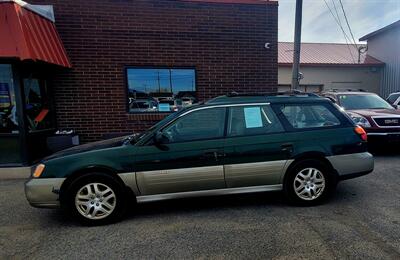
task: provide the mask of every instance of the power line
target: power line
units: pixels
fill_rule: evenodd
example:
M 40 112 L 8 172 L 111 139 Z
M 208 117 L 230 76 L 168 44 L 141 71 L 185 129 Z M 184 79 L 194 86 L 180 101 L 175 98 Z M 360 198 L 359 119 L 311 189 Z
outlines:
M 351 43 L 350 37 L 347 35 L 340 21 L 340 18 L 337 11 L 335 3 L 333 1 L 333 4 L 335 8 L 335 12 L 336 12 L 338 16 L 336 17 L 331 8 L 328 4 L 326 0 L 324 0 L 324 2 L 330 12 L 336 23 L 337 23 L 341 30 L 344 36 L 346 43 L 347 46 L 351 57 L 354 63 L 355 61 L 355 60 L 352 52 L 350 48 L 349 42 Z
M 337 16 L 337 22 L 340 27 L 342 31 L 345 35 L 346 39 L 350 42 L 350 44 L 354 45 L 354 46 L 357 50 L 358 48 L 357 44 L 355 44 L 355 41 L 352 42 L 350 38 L 343 27 L 342 22 L 340 18 L 340 16 L 335 3 L 336 2 L 335 0 L 331 0 L 333 4 L 334 9 Z M 353 37 L 353 41 L 354 40 L 354 36 L 352 34 L 350 27 L 348 27 L 350 30 L 351 36 Z M 344 14 L 346 20 L 347 22 L 347 17 L 344 12 L 344 11 L 343 7 L 342 10 Z
M 341 6 L 342 12 L 343 10 L 344 17 L 350 33 L 352 37 L 354 45 L 356 46 L 356 47 L 358 51 L 358 46 L 355 40 L 353 33 L 349 24 L 345 10 L 343 5 L 342 0 L 339 0 L 339 2 Z
M 349 45 L 349 42 L 352 46 L 352 42 L 350 38 L 343 27 L 337 7 L 335 3 L 335 0 L 331 0 L 333 4 L 334 9 L 337 17 L 337 22 L 343 33 L 344 34 L 346 43 L 350 54 L 352 58 L 353 62 L 355 62 L 355 58 L 354 58 L 353 54 Z M 356 49 L 358 48 L 356 47 L 355 47 Z

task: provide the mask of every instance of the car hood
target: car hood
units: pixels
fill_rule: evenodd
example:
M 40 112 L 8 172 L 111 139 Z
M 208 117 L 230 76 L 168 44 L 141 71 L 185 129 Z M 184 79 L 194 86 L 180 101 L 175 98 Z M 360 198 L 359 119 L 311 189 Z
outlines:
M 394 109 L 361 109 L 357 110 L 347 110 L 347 111 L 349 114 L 354 113 L 358 114 L 362 116 L 372 117 L 373 116 L 391 116 L 395 115 L 400 116 L 400 110 Z
M 45 161 L 58 158 L 63 157 L 74 154 L 84 153 L 85 152 L 92 151 L 109 148 L 121 146 L 128 140 L 131 136 L 121 136 L 123 137 L 119 137 L 101 141 L 94 142 L 82 145 L 75 146 L 55 153 L 43 159 L 43 161 Z

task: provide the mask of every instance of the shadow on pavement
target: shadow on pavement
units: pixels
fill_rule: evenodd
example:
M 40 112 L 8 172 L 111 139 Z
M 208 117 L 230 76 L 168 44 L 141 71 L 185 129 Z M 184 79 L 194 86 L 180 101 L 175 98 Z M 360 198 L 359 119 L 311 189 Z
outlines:
M 251 210 L 259 208 L 281 209 L 294 210 L 301 208 L 288 203 L 284 196 L 283 192 L 261 192 L 259 193 L 239 194 L 208 197 L 186 198 L 161 201 L 138 204 L 133 204 L 129 207 L 126 215 L 122 221 L 134 220 L 136 218 L 149 218 L 153 219 L 175 215 L 185 216 L 197 213 L 202 213 L 206 214 L 210 212 L 214 212 L 239 209 L 246 210 Z M 355 183 L 351 185 L 351 181 L 340 182 L 336 190 L 329 200 L 319 206 L 321 206 L 330 207 L 347 203 L 354 203 L 363 197 L 364 190 Z M 50 210 L 47 221 L 56 222 L 55 225 L 68 226 L 73 225 L 80 226 L 80 224 L 70 218 L 61 210 Z M 399 153 L 392 155 L 397 157 Z M 360 178 L 367 178 L 365 176 Z M 308 208 L 314 208 L 318 206 Z
M 131 208 L 127 218 L 134 218 L 138 216 L 158 216 L 166 214 L 173 214 L 190 213 L 202 211 L 206 212 L 209 211 L 230 209 L 237 208 L 244 208 L 285 206 L 287 205 L 283 196 L 282 192 L 261 192 L 263 193 L 244 194 L 228 195 L 209 197 L 187 198 L 162 201 L 138 204 Z
M 136 218 L 156 218 L 173 215 L 182 215 L 182 216 L 199 212 L 206 213 L 210 211 L 214 212 L 218 210 L 226 210 L 239 208 L 250 209 L 261 207 L 284 207 L 288 205 L 282 192 L 260 192 L 262 193 L 226 195 L 210 197 L 186 198 L 161 201 L 138 204 L 133 204 L 129 207 L 125 216 L 121 221 L 133 220 Z M 48 210 L 48 213 L 46 217 L 46 224 L 52 221 L 54 225 L 67 226 L 81 226 L 79 223 L 67 216 L 67 215 L 63 210 L 57 209 L 59 210 Z
M 389 146 L 389 144 L 385 144 L 379 145 L 378 144 L 372 145 L 369 146 L 368 151 L 375 156 L 381 157 L 382 156 L 389 157 L 395 157 L 400 156 L 400 143 L 396 143 L 393 145 Z

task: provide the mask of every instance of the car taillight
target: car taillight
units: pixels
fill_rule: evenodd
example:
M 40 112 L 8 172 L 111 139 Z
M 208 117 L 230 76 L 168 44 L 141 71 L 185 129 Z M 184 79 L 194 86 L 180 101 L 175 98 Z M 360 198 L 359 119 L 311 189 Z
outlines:
M 356 126 L 354 130 L 361 138 L 363 141 L 367 141 L 367 134 L 365 130 L 360 126 Z

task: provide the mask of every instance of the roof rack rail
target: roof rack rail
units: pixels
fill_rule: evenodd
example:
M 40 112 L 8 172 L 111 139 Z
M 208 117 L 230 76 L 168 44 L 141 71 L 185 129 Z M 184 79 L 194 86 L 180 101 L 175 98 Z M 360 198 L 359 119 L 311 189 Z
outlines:
M 326 92 L 347 92 L 345 91 L 350 92 L 369 92 L 368 90 L 362 89 L 342 89 L 333 88 L 323 91 Z
M 235 97 L 254 96 L 274 96 L 287 95 L 292 96 L 301 95 L 305 95 L 311 97 L 318 97 L 318 95 L 314 93 L 310 93 L 304 92 L 297 90 L 292 90 L 294 91 L 274 92 L 256 93 L 239 93 L 235 91 L 230 92 L 225 95 L 228 97 Z
M 346 89 L 343 91 L 354 92 L 369 92 L 367 90 L 363 89 L 353 89 L 349 88 L 351 89 Z

